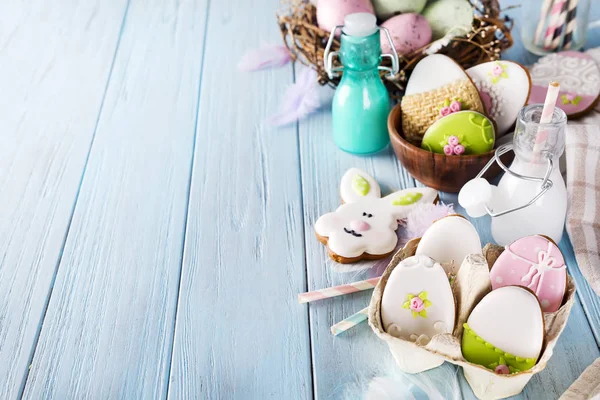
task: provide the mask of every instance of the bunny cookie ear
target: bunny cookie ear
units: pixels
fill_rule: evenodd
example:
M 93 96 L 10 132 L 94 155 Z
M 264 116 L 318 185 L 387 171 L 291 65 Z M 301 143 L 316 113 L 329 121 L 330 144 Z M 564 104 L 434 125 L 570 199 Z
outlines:
M 380 198 L 381 196 L 380 188 L 377 182 L 369 175 L 365 172 L 357 168 L 351 168 L 343 175 L 341 182 L 340 191 L 341 197 L 344 203 L 353 203 L 365 198 Z
M 383 198 L 381 201 L 385 203 L 390 208 L 393 215 L 398 219 L 405 218 L 410 211 L 418 204 L 425 204 L 432 203 L 438 198 L 438 193 L 436 190 L 429 188 L 411 188 L 395 192 Z

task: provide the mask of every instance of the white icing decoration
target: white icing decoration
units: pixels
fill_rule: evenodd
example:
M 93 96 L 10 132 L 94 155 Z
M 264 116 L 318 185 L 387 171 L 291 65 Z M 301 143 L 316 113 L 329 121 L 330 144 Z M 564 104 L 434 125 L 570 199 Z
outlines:
M 560 270 L 566 269 L 566 265 L 557 265 L 558 263 L 555 257 L 550 256 L 553 243 L 548 240 L 548 247 L 547 251 L 539 251 L 537 263 L 531 261 L 516 254 L 511 251 L 509 246 L 505 246 L 505 250 L 512 254 L 514 258 L 518 259 L 530 264 L 530 268 L 527 274 L 522 277 L 521 281 L 527 284 L 527 288 L 533 289 L 537 287 L 542 287 L 543 278 L 545 273 L 551 269 Z
M 503 278 L 501 276 L 497 276 L 495 280 L 496 280 L 497 283 L 501 284 L 503 282 Z
M 404 218 L 418 203 L 432 203 L 437 196 L 437 191 L 429 188 L 414 188 L 398 191 L 380 199 L 380 188 L 375 180 L 363 171 L 353 168 L 347 172 L 342 179 L 340 192 L 345 203 L 334 212 L 328 213 L 320 217 L 315 224 L 317 235 L 328 238 L 327 245 L 332 252 L 342 257 L 351 258 L 360 256 L 364 253 L 375 255 L 386 254 L 394 250 L 398 239 L 395 231 L 398 227 L 398 220 Z M 352 178 L 359 173 L 370 185 L 370 190 L 366 196 L 358 195 L 352 188 Z M 408 192 L 419 192 L 423 196 L 415 203 L 404 206 L 395 206 L 391 203 L 399 196 L 404 195 Z M 365 230 L 354 229 L 359 226 Z
M 387 329 L 387 333 L 391 335 L 392 336 L 400 338 L 401 336 L 401 328 L 399 327 L 395 324 L 390 324 Z
M 561 92 L 572 92 L 579 95 L 596 96 L 600 93 L 600 69 L 592 57 L 587 58 L 575 57 L 566 54 L 556 53 L 543 57 L 530 69 L 532 84 L 546 87 L 549 81 L 554 80 L 559 81 Z
M 428 341 L 435 335 L 441 333 L 440 329 L 450 330 L 454 328 L 455 304 L 449 281 L 445 272 L 441 265 L 424 256 L 412 256 L 400 262 L 391 273 L 383 293 L 381 305 L 381 316 L 383 325 L 389 334 L 393 326 L 401 327 L 400 337 L 409 340 L 412 334 L 419 337 L 426 336 Z M 414 318 L 409 310 L 401 307 L 407 301 L 407 294 L 416 295 L 422 292 L 427 292 L 427 299 L 432 303 L 427 309 L 427 318 L 418 317 Z
M 433 325 L 434 329 L 439 333 L 441 334 L 444 333 L 450 333 L 450 329 L 448 327 L 445 322 L 441 321 L 436 321 Z
M 475 306 L 468 319 L 467 323 L 474 332 L 486 341 L 508 353 L 525 358 L 537 358 L 541 350 L 544 336 L 542 312 L 536 296 L 526 289 L 516 286 L 506 286 L 494 290 L 488 294 Z
M 489 73 L 498 62 L 496 61 L 490 61 L 467 69 L 467 74 L 471 77 L 480 93 L 485 91 L 490 97 L 492 105 L 491 110 L 487 110 L 489 116 L 496 122 L 497 126 L 496 135 L 500 137 L 507 133 L 516 120 L 520 109 L 526 104 L 531 87 L 531 83 L 525 68 L 515 62 L 503 61 L 500 63 L 508 77 L 499 79 L 495 84 L 490 81 Z
M 543 309 L 548 308 L 550 304 L 549 300 L 545 299 L 541 300 L 541 305 Z
M 424 58 L 418 62 L 411 74 L 406 87 L 405 95 L 410 95 L 432 91 L 445 85 L 458 81 L 467 80 L 468 77 L 464 70 L 453 60 L 445 55 L 437 54 L 433 54 Z
M 482 254 L 482 248 L 480 238 L 474 226 L 467 220 L 459 216 L 447 216 L 433 223 L 423 235 L 419 243 L 415 254 L 428 256 L 440 263 L 448 263 L 453 262 L 459 268 L 465 257 L 470 254 Z

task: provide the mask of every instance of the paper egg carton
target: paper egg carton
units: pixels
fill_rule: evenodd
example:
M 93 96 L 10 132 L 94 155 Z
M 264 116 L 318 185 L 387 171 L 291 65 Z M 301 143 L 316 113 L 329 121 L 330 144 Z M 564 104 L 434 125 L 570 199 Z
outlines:
M 453 333 L 437 334 L 427 343 L 415 342 L 392 336 L 385 332 L 381 318 L 381 303 L 384 290 L 391 273 L 402 260 L 415 254 L 420 239 L 413 239 L 395 255 L 383 274 L 372 295 L 368 315 L 369 324 L 377 336 L 388 344 L 390 350 L 400 369 L 408 373 L 416 373 L 437 367 L 446 361 L 462 367 L 466 379 L 478 399 L 499 399 L 512 396 L 521 392 L 533 375 L 543 371 L 553 353 L 553 349 L 566 324 L 574 302 L 575 286 L 572 278 L 567 275 L 567 287 L 563 304 L 558 311 L 551 313 L 544 313 L 545 339 L 541 354 L 536 365 L 529 370 L 507 375 L 500 375 L 482 366 L 466 361 L 462 355 L 461 346 L 463 327 L 475 305 L 492 289 L 488 271 L 505 248 L 488 243 L 483 250 L 483 255 L 471 255 L 465 258 L 452 285 L 452 289 L 456 304 L 456 318 Z M 448 271 L 451 267 L 444 265 Z

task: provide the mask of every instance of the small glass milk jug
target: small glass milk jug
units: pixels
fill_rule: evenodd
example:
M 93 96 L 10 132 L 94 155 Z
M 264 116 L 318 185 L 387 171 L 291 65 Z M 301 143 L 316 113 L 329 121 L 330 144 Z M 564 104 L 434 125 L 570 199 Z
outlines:
M 507 245 L 524 236 L 539 234 L 547 236 L 559 244 L 564 228 L 567 206 L 567 195 L 564 181 L 559 169 L 559 159 L 565 148 L 565 133 L 567 118 L 564 112 L 555 106 L 551 122 L 546 124 L 539 124 L 543 104 L 535 104 L 524 107 L 519 113 L 514 136 L 513 143 L 501 146 L 497 149 L 494 157 L 475 178 L 465 184 L 459 193 L 458 201 L 470 217 L 480 217 L 488 213 L 492 218 L 491 229 L 493 238 L 499 245 Z M 490 185 L 482 176 L 495 160 L 505 172 L 497 186 Z M 509 169 L 502 162 L 499 156 L 514 149 L 515 158 Z
M 389 136 L 387 126 L 387 119 L 390 109 L 389 95 L 379 75 L 379 69 L 389 71 L 392 76 L 398 72 L 398 58 L 388 31 L 377 26 L 375 16 L 367 13 L 356 13 L 345 16 L 344 26 L 338 26 L 332 31 L 324 53 L 325 69 L 332 79 L 338 71 L 344 71 L 334 96 L 332 108 L 332 120 L 334 141 L 338 147 L 347 152 L 355 154 L 370 154 L 380 151 L 389 144 Z M 392 47 L 392 54 L 381 54 L 380 29 L 384 32 Z M 337 28 L 342 28 L 340 51 L 330 52 Z M 384 56 L 392 59 L 392 68 L 381 66 L 380 62 Z M 333 59 L 337 55 L 343 67 L 333 67 Z

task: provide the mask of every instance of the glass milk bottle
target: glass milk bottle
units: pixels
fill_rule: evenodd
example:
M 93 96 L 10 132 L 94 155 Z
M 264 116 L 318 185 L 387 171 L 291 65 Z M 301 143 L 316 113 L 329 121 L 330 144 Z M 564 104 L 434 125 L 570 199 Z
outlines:
M 334 141 L 339 148 L 350 153 L 359 154 L 368 154 L 378 152 L 387 146 L 389 142 L 387 119 L 390 109 L 389 95 L 379 75 L 379 70 L 384 69 L 395 75 L 398 70 L 397 54 L 391 45 L 393 54 L 381 54 L 380 29 L 384 31 L 391 44 L 391 40 L 386 29 L 377 27 L 375 15 L 364 13 L 356 13 L 345 16 L 344 25 L 336 27 L 332 32 L 324 55 L 326 72 L 333 78 L 334 72 L 343 70 L 343 74 L 334 96 L 332 108 L 332 120 Z M 340 52 L 329 52 L 337 28 L 342 28 Z M 392 61 L 392 68 L 380 66 L 382 57 L 390 57 Z M 343 67 L 332 68 L 333 58 L 337 54 Z
M 467 182 L 459 194 L 459 204 L 464 207 L 470 216 L 477 217 L 487 214 L 492 216 L 491 226 L 492 236 L 498 244 L 507 245 L 519 238 L 530 235 L 541 234 L 549 237 L 557 243 L 561 240 L 564 228 L 567 206 L 567 195 L 564 181 L 559 169 L 559 159 L 565 148 L 565 133 L 567 118 L 563 111 L 555 106 L 551 122 L 546 124 L 539 124 L 542 108 L 542 104 L 535 104 L 524 107 L 519 113 L 513 143 L 499 147 L 495 156 L 474 180 Z M 506 171 L 497 187 L 491 185 L 481 177 L 494 160 Z M 515 153 L 515 158 L 509 169 L 503 165 L 499 157 L 512 149 Z

